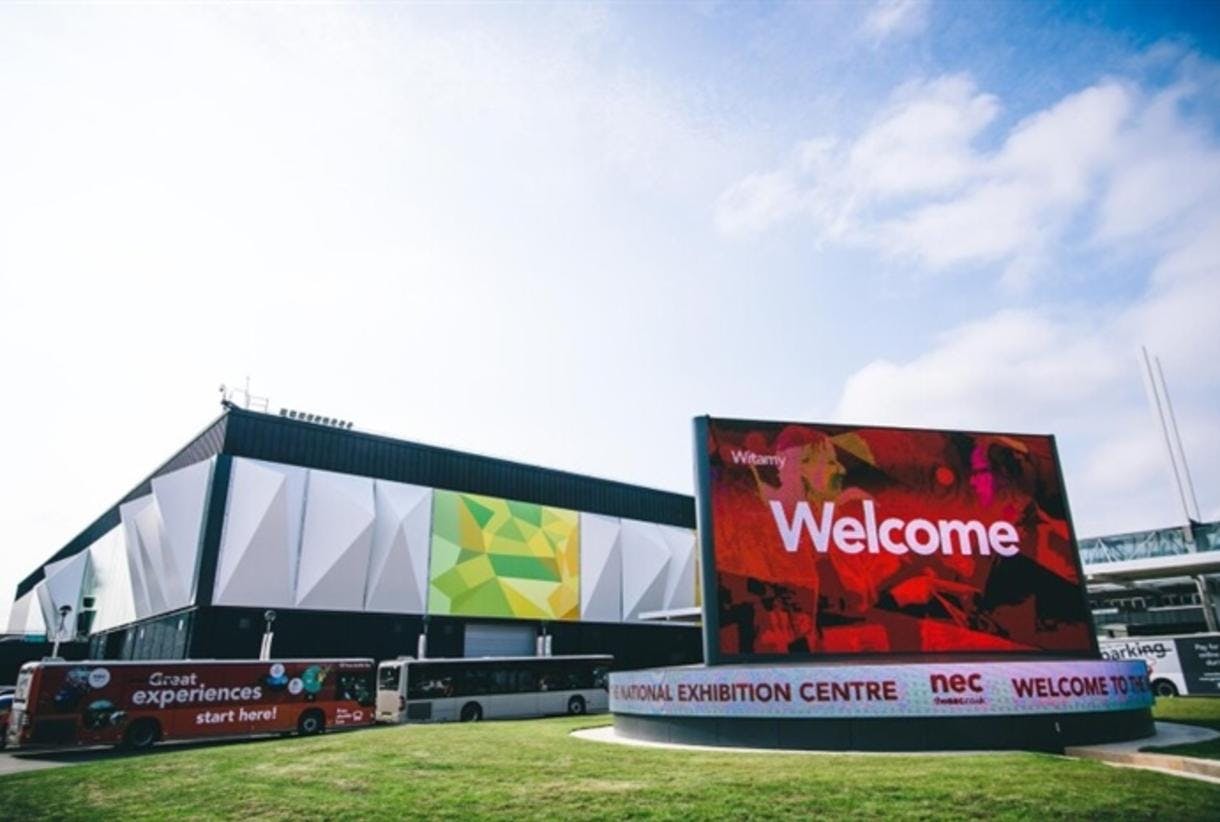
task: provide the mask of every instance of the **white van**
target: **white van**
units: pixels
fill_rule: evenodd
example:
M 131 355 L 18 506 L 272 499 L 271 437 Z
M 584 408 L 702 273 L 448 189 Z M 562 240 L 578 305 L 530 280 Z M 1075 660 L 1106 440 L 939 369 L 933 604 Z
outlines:
M 1185 635 L 1134 637 L 1114 639 L 1099 637 L 1099 645 L 1103 658 L 1110 660 L 1142 659 L 1147 663 L 1152 690 L 1159 697 L 1169 697 L 1181 695 L 1203 695 L 1220 696 L 1220 633 Z

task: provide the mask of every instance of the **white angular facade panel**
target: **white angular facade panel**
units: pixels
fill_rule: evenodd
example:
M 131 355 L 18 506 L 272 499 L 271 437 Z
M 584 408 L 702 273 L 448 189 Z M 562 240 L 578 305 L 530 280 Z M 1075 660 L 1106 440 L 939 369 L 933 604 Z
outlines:
M 135 536 L 138 541 L 138 554 L 143 572 L 143 582 L 148 604 L 149 612 L 144 616 L 162 613 L 170 609 L 169 602 L 177 592 L 173 590 L 174 580 L 167 574 L 164 561 L 164 548 L 159 514 L 156 507 L 155 498 L 150 495 L 142 498 L 143 506 L 133 518 Z
M 373 482 L 370 478 L 310 469 L 306 488 L 304 521 L 295 590 L 295 603 L 298 607 L 325 610 L 359 611 L 363 609 L 375 517 Z
M 375 518 L 364 606 L 367 611 L 399 613 L 425 613 L 431 530 L 432 489 L 420 486 L 377 480 L 374 487 Z
M 214 461 L 209 459 L 164 475 L 151 481 L 153 493 L 121 505 L 120 512 L 129 565 L 129 573 L 137 619 L 189 606 L 193 601 L 204 514 Z
M 53 632 L 59 629 L 62 640 L 75 637 L 77 618 L 81 609 L 81 601 L 89 568 L 90 555 L 88 551 L 81 551 L 73 556 L 44 565 L 44 578 L 35 588 L 42 614 L 42 621 Z M 69 609 L 61 624 L 60 610 L 63 606 Z
M 307 469 L 235 457 L 232 462 L 225 521 L 222 533 L 213 601 L 219 605 L 238 605 L 258 607 L 292 607 L 295 603 L 294 592 Z
M 132 622 L 136 619 L 136 612 L 123 528 L 118 526 L 90 545 L 91 582 L 87 594 L 95 599 L 95 615 L 91 630 L 95 633 Z
M 657 526 L 669 551 L 670 559 L 668 567 L 664 609 L 668 610 L 695 607 L 695 587 L 696 549 L 695 534 L 694 530 L 664 525 Z
M 90 629 L 95 633 L 192 604 L 208 494 L 215 460 L 208 459 L 166 474 L 151 481 L 152 493 L 119 506 L 120 524 L 73 557 L 44 566 L 47 585 L 42 588 L 40 611 L 68 604 L 74 608 L 68 627 L 73 632 L 83 596 L 93 597 L 94 618 Z M 75 596 L 67 590 L 80 584 Z
M 152 572 L 147 552 L 144 548 L 144 536 L 141 532 L 140 517 L 152 504 L 152 496 L 146 496 L 121 505 L 119 509 L 129 576 L 132 586 L 132 593 L 136 618 L 141 619 L 151 615 L 155 612 L 152 598 L 149 591 L 150 583 L 155 585 L 155 580 L 148 580 Z
M 25 634 L 29 615 L 31 608 L 39 611 L 35 591 L 31 590 L 15 600 L 10 610 L 7 633 L 20 635 Z
M 169 610 L 184 607 L 193 603 L 198 562 L 203 533 L 203 524 L 214 463 L 212 458 L 169 473 L 152 480 L 152 492 L 158 517 L 159 539 L 159 565 L 164 575 L 162 589 L 163 597 Z
M 638 619 L 640 613 L 664 609 L 670 552 L 658 524 L 622 519 L 621 530 L 623 620 L 628 621 Z
M 27 635 L 45 635 L 49 633 L 43 613 L 42 601 L 47 598 L 45 580 L 40 582 L 26 595 L 29 599 L 24 628 L 21 632 Z
M 45 580 L 36 583 L 32 591 L 35 595 L 35 606 L 40 616 L 41 623 L 46 624 L 55 625 L 57 618 L 54 614 L 56 610 L 52 601 Z M 48 623 L 48 616 L 50 619 Z
M 587 621 L 617 622 L 622 620 L 622 572 L 621 523 L 620 519 L 594 514 L 580 513 L 580 559 L 581 619 Z

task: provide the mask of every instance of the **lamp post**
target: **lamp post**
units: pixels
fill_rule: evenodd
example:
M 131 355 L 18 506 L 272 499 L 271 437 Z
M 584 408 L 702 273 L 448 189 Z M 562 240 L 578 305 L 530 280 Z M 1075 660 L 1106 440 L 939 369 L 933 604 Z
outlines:
M 272 645 L 274 636 L 272 626 L 276 618 L 276 612 L 271 609 L 267 609 L 264 614 L 265 624 L 265 630 L 261 644 L 259 658 L 261 660 L 269 660 L 271 656 Z
M 59 620 L 56 628 L 51 658 L 59 658 L 59 648 L 66 620 L 72 609 L 71 605 L 65 604 L 60 606 L 58 610 L 59 616 Z

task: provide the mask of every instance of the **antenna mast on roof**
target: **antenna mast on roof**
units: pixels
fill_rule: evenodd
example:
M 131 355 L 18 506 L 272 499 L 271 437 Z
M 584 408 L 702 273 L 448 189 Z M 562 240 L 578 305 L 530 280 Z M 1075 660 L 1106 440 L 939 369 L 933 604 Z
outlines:
M 234 388 L 221 384 L 219 391 L 222 397 L 221 405 L 234 405 L 249 410 L 253 410 L 267 413 L 269 409 L 269 398 L 255 395 L 250 392 L 250 378 L 246 376 L 243 388 Z M 240 404 L 234 399 L 239 396 L 242 398 Z

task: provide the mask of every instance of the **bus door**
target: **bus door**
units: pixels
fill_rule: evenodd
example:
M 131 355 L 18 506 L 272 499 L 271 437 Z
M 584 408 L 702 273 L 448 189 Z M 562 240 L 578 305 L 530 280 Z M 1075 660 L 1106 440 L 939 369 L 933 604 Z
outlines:
M 405 660 L 392 660 L 383 662 L 379 665 L 377 678 L 376 717 L 378 722 L 400 723 L 405 721 L 406 701 Z

